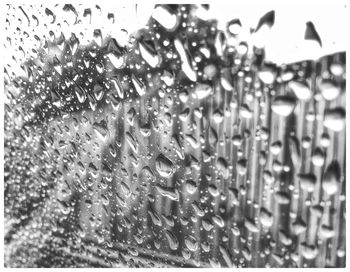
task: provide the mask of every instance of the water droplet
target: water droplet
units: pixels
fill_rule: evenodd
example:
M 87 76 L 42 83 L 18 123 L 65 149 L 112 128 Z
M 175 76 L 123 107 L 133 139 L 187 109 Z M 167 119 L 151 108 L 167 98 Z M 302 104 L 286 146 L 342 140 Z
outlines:
M 330 66 L 330 70 L 333 75 L 338 77 L 343 75 L 344 71 L 344 69 L 342 65 L 337 63 L 332 64 Z
M 135 117 L 136 113 L 135 109 L 132 107 L 126 114 L 126 119 L 130 125 L 131 126 L 135 125 L 134 124 Z
M 152 14 L 153 19 L 154 19 L 161 25 L 166 29 L 169 31 L 173 31 L 177 25 L 178 24 L 178 20 L 176 14 L 172 14 L 165 6 L 157 6 L 154 10 Z
M 225 222 L 221 216 L 219 215 L 214 215 L 212 218 L 213 222 L 221 228 L 223 228 L 225 226 Z
M 195 94 L 196 94 L 198 99 L 203 99 L 209 96 L 212 92 L 212 87 L 207 84 L 204 84 L 200 83 L 196 85 L 195 90 Z
M 144 95 L 146 91 L 146 87 L 143 82 L 139 79 L 133 74 L 132 75 L 132 82 L 137 92 L 140 96 L 143 96 Z
M 137 153 L 138 151 L 138 144 L 134 137 L 130 132 L 126 132 L 126 140 L 130 147 L 133 151 L 133 152 Z
M 141 55 L 146 62 L 152 67 L 154 68 L 158 66 L 160 64 L 161 60 L 160 56 L 157 53 L 154 42 L 150 40 L 141 39 L 141 40 L 139 43 L 139 47 Z
M 184 241 L 186 246 L 190 251 L 195 252 L 196 252 L 199 246 L 196 239 L 192 236 L 188 236 L 184 238 Z
M 145 168 L 144 166 L 140 172 L 140 178 L 141 178 L 146 181 L 145 183 L 147 184 L 152 182 L 155 181 L 155 177 L 152 171 L 149 166 L 145 166 Z
M 300 218 L 297 218 L 292 224 L 292 229 L 295 234 L 295 235 L 299 235 L 304 232 L 307 228 L 307 226 L 305 222 Z
M 104 140 L 108 139 L 110 136 L 109 129 L 108 131 L 107 121 L 104 119 L 103 118 L 100 122 L 96 122 L 93 124 L 93 128 L 96 133 Z
M 181 65 L 182 69 L 185 74 L 190 80 L 194 82 L 197 81 L 197 75 L 192 66 L 190 60 L 189 55 L 185 50 L 183 45 L 178 38 L 174 40 L 174 45 L 180 56 L 181 61 Z
M 218 189 L 214 184 L 210 184 L 208 187 L 208 192 L 214 197 L 220 196 L 219 195 L 220 193 Z
M 183 147 L 178 136 L 179 135 L 173 135 L 172 140 L 174 144 L 174 148 L 179 158 L 183 160 L 185 157 L 184 150 L 183 152 Z
M 302 243 L 301 246 L 302 255 L 305 256 L 303 257 L 310 260 L 315 258 L 318 253 L 318 249 L 313 245 L 309 245 L 305 243 Z
M 316 182 L 316 177 L 315 175 L 311 173 L 306 173 L 308 174 L 298 174 L 298 177 L 300 181 L 300 185 L 302 189 L 303 190 L 310 193 L 314 191 L 315 190 Z
M 93 38 L 96 44 L 100 47 L 102 46 L 102 40 L 103 42 L 102 33 L 100 29 L 95 29 L 93 32 Z
M 205 213 L 204 211 L 195 200 L 191 205 L 193 208 L 197 216 L 202 217 L 206 214 Z
M 160 227 L 162 226 L 162 222 L 159 217 L 157 213 L 151 209 L 150 209 L 147 211 L 151 218 L 153 224 L 157 226 L 161 226 Z
M 262 208 L 261 207 L 260 214 L 260 218 L 259 216 L 260 221 L 263 226 L 268 228 L 272 226 L 273 222 L 273 217 L 272 213 L 267 210 L 268 209 Z
M 249 108 L 247 104 L 243 104 L 240 108 L 240 116 L 247 119 L 251 119 L 253 117 L 253 113 Z
M 224 178 L 225 179 L 227 179 L 229 177 L 229 173 L 228 164 L 226 160 L 224 158 L 220 157 L 217 159 L 216 166 L 216 167 L 218 171 Z
M 45 13 L 47 16 L 51 16 L 52 18 L 51 24 L 55 23 L 56 19 L 56 15 L 50 10 L 51 9 L 45 8 Z
M 215 123 L 218 124 L 222 122 L 224 118 L 224 116 L 220 109 L 216 109 L 213 113 L 213 117 L 212 117 Z
M 165 231 L 165 235 L 168 241 L 170 249 L 173 250 L 177 250 L 178 246 L 179 248 L 179 243 L 177 238 L 176 237 L 171 231 L 167 230 Z
M 277 155 L 281 152 L 282 148 L 282 144 L 281 141 L 275 141 L 277 142 L 273 142 L 271 145 L 270 150 L 273 155 Z
M 315 28 L 313 23 L 311 22 L 307 22 L 306 24 L 306 28 L 304 38 L 305 40 L 309 40 L 316 41 L 322 48 L 322 42 Z
M 326 239 L 327 239 L 331 238 L 335 236 L 335 230 L 330 226 L 328 226 L 324 224 L 322 224 L 319 230 L 320 235 Z
M 326 110 L 323 123 L 325 127 L 329 128 L 329 129 L 337 132 L 342 131 L 345 127 L 345 112 L 344 108 L 343 108 L 338 107 L 334 108 Z
M 296 101 L 295 98 L 285 95 L 287 96 L 277 96 L 274 100 L 271 107 L 273 112 L 274 112 L 279 115 L 285 117 L 290 115 L 293 111 L 296 105 Z
M 270 28 L 274 25 L 275 19 L 275 11 L 273 10 L 268 12 L 262 17 L 261 17 L 259 21 L 255 31 L 257 32 L 261 27 L 266 26 Z
M 237 167 L 236 165 L 237 171 L 240 175 L 245 175 L 247 171 L 247 160 L 245 159 L 241 159 L 237 161 Z
M 341 173 L 341 169 L 339 164 L 337 161 L 333 160 L 327 167 L 324 174 L 323 178 L 322 187 L 325 193 L 329 195 L 334 195 L 339 189 Z
M 321 167 L 325 164 L 324 163 L 325 160 L 323 151 L 319 148 L 317 147 L 314 151 L 312 155 L 312 162 L 315 166 L 320 167 Z
M 120 69 L 124 67 L 125 63 L 125 57 L 122 55 L 118 55 L 113 52 L 111 52 L 107 54 L 107 56 L 109 59 L 111 63 L 116 69 Z
M 258 76 L 263 83 L 267 85 L 271 84 L 275 81 L 276 75 L 275 67 L 273 66 L 265 66 L 258 72 Z
M 218 138 L 216 130 L 212 127 L 209 128 L 208 139 L 209 143 L 211 146 L 215 146 L 218 140 Z
M 227 77 L 228 76 L 221 76 L 220 81 L 221 84 L 223 88 L 227 91 L 233 91 L 234 89 Z
M 227 23 L 227 27 L 230 34 L 231 33 L 233 35 L 238 35 L 240 33 L 242 26 L 241 21 L 238 19 L 235 19 L 231 20 L 231 21 Z
M 287 193 L 280 191 L 279 191 L 275 193 L 275 199 L 277 202 L 278 203 L 284 205 L 282 204 L 286 205 L 290 203 L 290 197 Z
M 204 230 L 209 231 L 214 228 L 214 224 L 208 219 L 203 219 L 202 221 L 202 225 L 204 229 Z
M 336 86 L 334 82 L 328 79 L 323 79 L 320 83 L 320 88 L 319 86 L 322 95 L 324 98 L 325 99 L 329 101 L 333 100 L 337 98 L 341 92 L 340 88 L 337 86 Z
M 250 231 L 254 233 L 258 232 L 259 230 L 259 229 L 253 221 L 247 218 L 246 218 L 244 222 L 244 226 Z
M 162 196 L 167 197 L 171 200 L 178 201 L 179 199 L 179 195 L 178 191 L 173 188 L 168 187 L 164 187 L 160 185 L 156 185 L 156 188 L 157 190 Z
M 79 86 L 77 86 L 74 88 L 75 92 L 75 93 L 78 99 L 79 103 L 84 103 L 86 101 L 87 97 L 85 91 Z
M 306 81 L 290 81 L 288 84 L 290 88 L 291 88 L 298 99 L 303 100 L 308 100 L 311 98 L 312 94 L 312 93 Z
M 95 99 L 98 101 L 100 101 L 102 98 L 104 94 L 104 90 L 102 86 L 99 84 L 95 84 L 93 91 L 95 96 Z
M 185 184 L 186 189 L 188 193 L 193 194 L 197 191 L 197 185 L 195 181 L 191 180 L 187 180 Z
M 145 137 L 149 137 L 151 134 L 151 129 L 150 124 L 145 124 L 141 126 L 140 127 L 140 131 L 141 135 Z

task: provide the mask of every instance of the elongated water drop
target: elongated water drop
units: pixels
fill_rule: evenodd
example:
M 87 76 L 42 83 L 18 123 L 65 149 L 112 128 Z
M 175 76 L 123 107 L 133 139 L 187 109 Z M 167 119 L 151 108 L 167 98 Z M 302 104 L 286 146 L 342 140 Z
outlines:
M 145 94 L 146 88 L 143 82 L 139 79 L 133 74 L 132 75 L 132 82 L 135 88 L 135 89 L 140 96 L 143 96 Z
M 341 170 L 340 166 L 338 162 L 334 160 L 330 163 L 325 171 L 323 178 L 322 187 L 325 193 L 329 195 L 334 195 L 339 189 L 340 184 Z
M 166 29 L 169 31 L 170 31 L 174 30 L 178 23 L 178 20 L 176 14 L 171 13 L 168 8 L 167 8 L 164 6 L 159 6 L 155 8 L 152 14 L 152 17 Z

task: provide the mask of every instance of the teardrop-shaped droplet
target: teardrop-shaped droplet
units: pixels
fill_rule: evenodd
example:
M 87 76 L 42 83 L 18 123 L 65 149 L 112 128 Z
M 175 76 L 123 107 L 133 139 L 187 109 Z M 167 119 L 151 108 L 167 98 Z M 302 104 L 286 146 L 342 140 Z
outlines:
M 181 65 L 182 69 L 185 74 L 190 80 L 194 82 L 197 81 L 197 75 L 195 71 L 192 66 L 189 55 L 186 51 L 183 45 L 180 41 L 179 39 L 175 39 L 174 43 L 175 47 L 178 52 L 180 56 L 181 61 Z
M 190 236 L 188 236 L 184 238 L 184 241 L 186 246 L 190 251 L 195 252 L 196 252 L 199 246 L 197 241 L 194 237 Z
M 125 63 L 125 57 L 122 55 L 118 55 L 112 52 L 111 52 L 107 54 L 108 57 L 113 66 L 117 69 L 120 69 L 124 67 Z
M 166 157 L 162 154 L 160 154 L 156 159 L 156 169 L 158 172 L 162 177 L 168 178 L 173 175 L 174 170 L 174 166 L 172 162 Z
M 132 82 L 135 88 L 135 89 L 140 96 L 143 96 L 145 94 L 146 88 L 146 87 L 143 82 L 139 79 L 133 74 L 132 75 Z
M 153 41 L 147 40 L 142 39 L 139 43 L 139 47 L 141 55 L 143 58 L 150 66 L 154 68 L 158 66 L 160 64 L 161 60 L 160 56 L 158 55 Z
M 87 97 L 85 91 L 79 86 L 76 86 L 75 89 L 74 87 L 75 93 L 79 102 L 80 103 L 84 103 L 86 101 Z
M 167 230 L 165 231 L 165 235 L 168 241 L 170 249 L 173 250 L 177 250 L 178 246 L 179 248 L 179 243 L 177 238 L 176 237 L 171 231 Z

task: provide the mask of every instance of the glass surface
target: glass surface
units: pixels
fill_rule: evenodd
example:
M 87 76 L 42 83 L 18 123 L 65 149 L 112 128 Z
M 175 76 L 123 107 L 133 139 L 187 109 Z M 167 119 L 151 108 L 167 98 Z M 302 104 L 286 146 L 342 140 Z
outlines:
M 345 237 L 345 52 L 332 52 L 326 56 L 322 50 L 329 43 L 312 22 L 303 23 L 302 45 L 310 49 L 309 58 L 281 64 L 264 43 L 280 17 L 272 8 L 254 18 L 254 26 L 234 17 L 210 18 L 210 9 L 221 10 L 212 5 L 129 5 L 112 8 L 107 5 L 27 5 L 5 5 L 4 75 L 5 135 L 4 195 L 5 211 L 5 266 L 10 267 L 345 267 Z

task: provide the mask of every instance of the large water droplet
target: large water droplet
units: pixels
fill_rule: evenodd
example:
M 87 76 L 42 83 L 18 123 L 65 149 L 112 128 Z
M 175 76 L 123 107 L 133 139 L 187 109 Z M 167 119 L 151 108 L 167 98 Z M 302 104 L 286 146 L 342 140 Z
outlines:
M 311 98 L 312 94 L 312 93 L 308 85 L 305 81 L 290 81 L 288 84 L 290 88 L 291 88 L 298 99 L 303 100 L 308 100 Z
M 295 98 L 285 95 L 287 96 L 277 96 L 274 100 L 271 107 L 273 111 L 274 112 L 279 115 L 285 117 L 290 115 L 293 111 L 296 105 L 296 101 Z
M 154 10 L 152 14 L 153 19 L 154 19 L 159 23 L 165 28 L 169 31 L 170 31 L 174 30 L 178 23 L 177 15 L 170 12 L 169 9 L 164 6 L 157 6 Z
M 340 88 L 337 86 L 336 86 L 334 82 L 328 79 L 325 79 L 320 82 L 320 86 L 319 86 L 321 93 L 324 98 L 325 99 L 329 101 L 333 100 L 337 98 L 341 92 Z
M 338 107 L 334 108 L 326 110 L 323 123 L 325 127 L 326 127 L 334 131 L 338 132 L 342 131 L 345 127 L 345 112 L 344 108 L 343 108 Z

